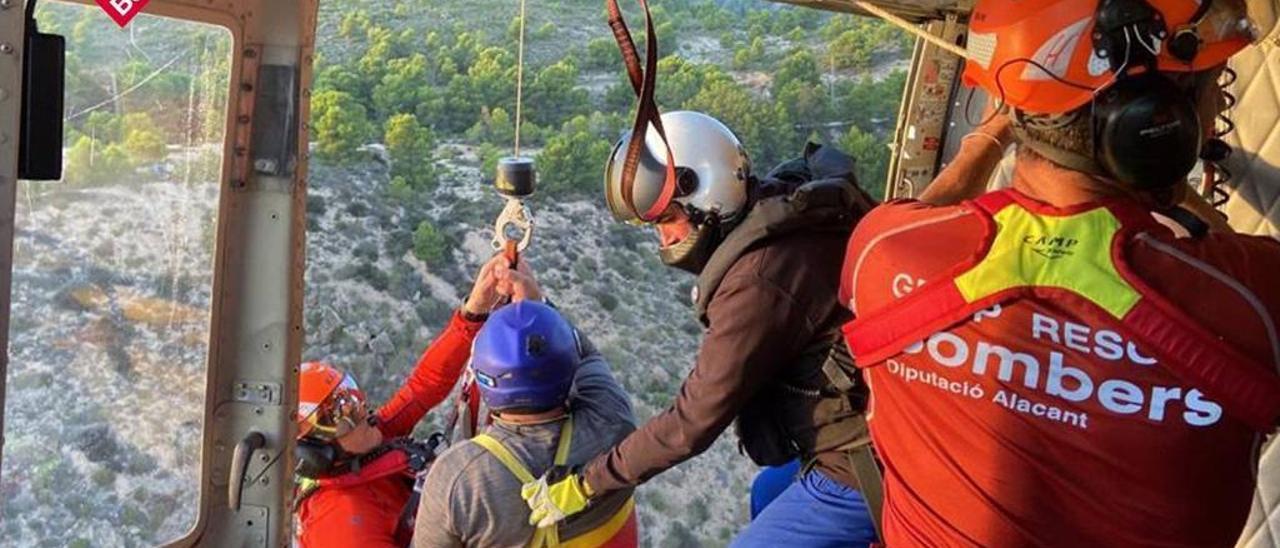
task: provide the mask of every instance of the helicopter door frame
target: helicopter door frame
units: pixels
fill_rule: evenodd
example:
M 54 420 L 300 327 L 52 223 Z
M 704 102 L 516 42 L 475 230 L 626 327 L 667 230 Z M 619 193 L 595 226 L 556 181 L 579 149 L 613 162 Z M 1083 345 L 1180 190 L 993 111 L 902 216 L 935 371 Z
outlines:
M 232 57 L 217 218 L 201 456 L 198 511 L 195 526 L 170 546 L 279 546 L 289 544 L 292 534 L 294 416 L 297 403 L 297 371 L 303 340 L 303 278 L 305 266 L 305 211 L 309 100 L 318 0 L 153 0 L 145 7 L 146 14 L 221 26 L 232 34 Z M 0 432 L 2 436 L 5 378 L 8 356 L 8 335 L 17 168 L 17 139 L 21 92 L 11 82 L 21 82 L 21 43 L 0 47 L 0 265 L 0 385 Z M 25 20 L 21 2 L 0 4 L 0 37 L 23 36 Z M 73 0 L 93 7 L 89 0 Z
M 970 105 L 960 99 L 960 76 L 965 63 L 955 55 L 923 39 L 917 39 L 903 91 L 892 145 L 885 190 L 885 199 L 918 197 L 958 149 L 958 139 L 970 130 L 962 110 Z M 920 23 L 925 31 L 953 43 L 964 38 L 967 27 L 954 12 L 944 18 Z
M 0 266 L 0 301 L 0 466 L 3 462 L 5 393 L 7 386 L 7 369 L 9 358 L 9 321 L 10 317 L 13 244 L 15 229 L 15 218 L 22 88 L 22 64 L 25 40 L 10 38 L 24 36 L 25 16 L 22 5 L 0 5 L 0 91 Z

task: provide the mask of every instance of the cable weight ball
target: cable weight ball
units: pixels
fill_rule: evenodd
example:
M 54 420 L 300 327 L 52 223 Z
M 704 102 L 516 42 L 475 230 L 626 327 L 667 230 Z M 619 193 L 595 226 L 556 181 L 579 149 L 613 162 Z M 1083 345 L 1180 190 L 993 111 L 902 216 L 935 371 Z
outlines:
M 499 160 L 495 181 L 496 190 L 504 196 L 512 198 L 521 199 L 532 195 L 536 186 L 536 172 L 533 159 L 528 157 L 520 157 L 506 157 Z

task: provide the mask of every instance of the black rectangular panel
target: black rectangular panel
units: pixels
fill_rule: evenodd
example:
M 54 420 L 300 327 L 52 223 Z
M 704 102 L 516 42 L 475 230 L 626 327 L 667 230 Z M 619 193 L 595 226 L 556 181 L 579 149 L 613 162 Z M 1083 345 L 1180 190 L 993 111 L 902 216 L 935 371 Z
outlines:
M 255 100 L 252 148 L 254 170 L 260 174 L 279 177 L 287 177 L 293 174 L 296 166 L 298 92 L 296 67 L 266 64 L 261 67 Z
M 62 175 L 63 122 L 65 71 L 65 39 L 61 36 L 33 31 L 28 32 L 25 45 L 23 69 L 23 86 L 19 150 L 19 178 L 31 180 L 59 180 Z

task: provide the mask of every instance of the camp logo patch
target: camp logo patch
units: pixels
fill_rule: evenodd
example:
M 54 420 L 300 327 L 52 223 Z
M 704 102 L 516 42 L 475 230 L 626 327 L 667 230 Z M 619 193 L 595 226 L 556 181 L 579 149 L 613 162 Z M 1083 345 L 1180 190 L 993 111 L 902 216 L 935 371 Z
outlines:
M 1031 250 L 1037 254 L 1050 260 L 1054 260 L 1074 255 L 1076 246 L 1080 243 L 1078 239 L 1061 236 L 1043 235 L 1025 235 L 1022 240 L 1024 245 L 1031 246 Z
M 98 5 L 122 28 L 126 26 L 147 4 L 150 0 L 95 0 Z

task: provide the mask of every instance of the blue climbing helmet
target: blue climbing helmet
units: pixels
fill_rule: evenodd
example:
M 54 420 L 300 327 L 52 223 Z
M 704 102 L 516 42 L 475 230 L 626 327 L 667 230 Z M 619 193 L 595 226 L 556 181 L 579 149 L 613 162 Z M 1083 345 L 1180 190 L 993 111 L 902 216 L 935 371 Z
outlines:
M 567 400 L 574 372 L 579 362 L 577 338 L 571 325 L 553 308 L 540 302 L 521 301 L 501 308 L 491 314 L 474 341 L 471 364 L 482 399 L 491 411 L 527 410 L 532 411 L 548 410 L 562 404 Z

